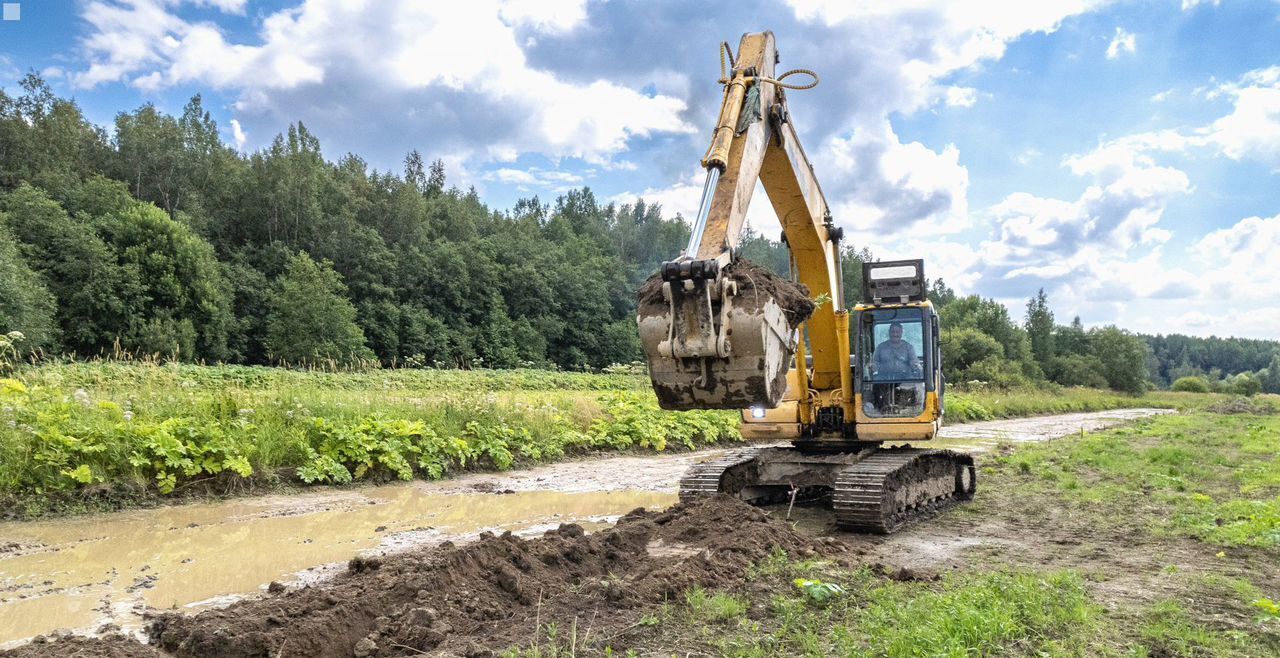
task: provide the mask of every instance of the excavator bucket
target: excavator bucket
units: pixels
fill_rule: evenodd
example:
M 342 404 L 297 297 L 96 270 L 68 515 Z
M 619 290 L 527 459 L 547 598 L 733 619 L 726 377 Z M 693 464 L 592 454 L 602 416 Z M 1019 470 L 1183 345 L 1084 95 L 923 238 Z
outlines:
M 797 327 L 814 310 L 805 288 L 780 278 L 766 270 L 740 260 L 712 278 L 664 280 L 656 274 L 639 292 L 638 319 L 640 339 L 647 359 L 651 381 L 661 407 L 668 410 L 771 408 L 780 403 L 785 392 L 787 371 L 796 349 Z

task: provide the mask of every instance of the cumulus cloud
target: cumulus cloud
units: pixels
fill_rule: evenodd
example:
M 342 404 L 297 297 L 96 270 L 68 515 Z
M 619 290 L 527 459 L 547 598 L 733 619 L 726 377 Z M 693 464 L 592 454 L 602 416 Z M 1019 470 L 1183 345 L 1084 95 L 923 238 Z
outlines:
M 389 137 L 397 131 L 447 143 L 445 154 L 508 160 L 525 151 L 602 163 L 625 149 L 629 139 L 693 130 L 679 117 L 685 102 L 669 95 L 650 94 L 603 79 L 575 83 L 528 64 L 517 32 L 556 33 L 571 29 L 583 19 L 582 2 L 477 1 L 465 3 L 392 2 L 369 5 L 332 0 L 311 0 L 266 16 L 254 43 L 231 43 L 216 24 L 183 21 L 165 2 L 138 0 L 128 6 L 99 0 L 88 4 L 83 15 L 94 31 L 83 41 L 91 64 L 75 77 L 78 85 L 88 87 L 111 81 L 125 81 L 143 89 L 159 89 L 182 84 L 207 85 L 239 94 L 235 107 L 243 120 L 282 125 L 303 108 L 322 133 L 350 134 L 350 126 L 377 124 Z
M 526 169 L 518 169 L 507 167 L 503 167 L 487 172 L 481 176 L 481 180 L 494 181 L 512 185 L 522 192 L 534 192 L 541 191 L 564 192 L 580 186 L 583 181 L 583 176 L 569 172 L 545 169 L 533 167 Z
M 1068 300 L 1122 303 L 1130 299 L 1176 298 L 1191 295 L 1196 289 L 1194 276 L 1162 267 L 1163 246 L 1173 235 L 1159 224 L 1170 201 L 1191 191 L 1190 180 L 1182 170 L 1160 164 L 1144 150 L 1151 143 L 1161 143 L 1159 134 L 1147 138 L 1103 143 L 1090 152 L 1066 157 L 1062 165 L 1088 183 L 1077 199 L 1046 198 L 1023 192 L 1014 193 L 981 213 L 993 229 L 990 237 L 979 246 L 983 257 L 975 266 L 982 291 L 1000 297 L 1016 298 L 1039 288 L 1046 288 L 1052 297 Z M 1163 272 L 1163 276 L 1153 277 L 1152 272 Z
M 976 103 L 977 97 L 977 90 L 971 87 L 963 87 L 953 86 L 946 89 L 944 100 L 947 107 L 971 107 Z
M 959 151 L 954 145 L 948 145 L 939 153 L 918 142 L 903 144 L 886 119 L 866 127 L 857 129 L 847 137 L 833 137 L 825 146 L 824 189 L 842 190 L 835 199 L 829 199 L 835 219 L 853 231 L 851 238 L 869 240 L 895 233 L 911 233 L 927 223 L 930 232 L 936 234 L 954 233 L 968 226 L 967 186 L 969 173 L 959 162 Z
M 1136 53 L 1136 36 L 1120 27 L 1117 27 L 1113 38 L 1106 51 L 1106 58 L 1113 61 L 1123 54 L 1131 54 Z
M 237 150 L 242 151 L 244 148 L 247 141 L 247 135 L 240 123 L 237 119 L 234 118 L 229 121 L 232 131 L 233 141 Z
M 1220 91 L 1233 99 L 1233 109 L 1231 113 L 1216 120 L 1208 127 L 1199 131 L 1209 143 L 1217 146 L 1224 155 L 1236 160 L 1251 157 L 1280 168 L 1280 65 L 1248 72 L 1238 82 L 1220 86 Z

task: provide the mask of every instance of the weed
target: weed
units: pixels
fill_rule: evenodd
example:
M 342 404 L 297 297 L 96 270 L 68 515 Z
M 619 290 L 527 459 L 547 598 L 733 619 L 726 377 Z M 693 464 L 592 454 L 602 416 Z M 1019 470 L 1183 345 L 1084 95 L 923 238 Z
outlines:
M 688 606 L 691 618 L 700 622 L 725 623 L 736 620 L 745 615 L 748 606 L 743 599 L 728 593 L 720 592 L 709 594 L 703 589 L 698 586 L 685 593 L 685 599 Z

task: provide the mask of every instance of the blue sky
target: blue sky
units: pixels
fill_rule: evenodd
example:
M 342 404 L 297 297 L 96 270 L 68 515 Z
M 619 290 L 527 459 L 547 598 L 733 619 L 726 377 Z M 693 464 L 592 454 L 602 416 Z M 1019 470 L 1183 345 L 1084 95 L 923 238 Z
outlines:
M 74 97 L 92 120 L 109 127 L 116 113 L 150 102 L 175 113 L 193 93 L 202 93 L 229 142 L 251 153 L 298 119 L 319 136 L 330 159 L 354 151 L 376 168 L 398 170 L 408 149 L 446 160 L 451 183 L 474 186 L 497 208 L 535 194 L 547 201 L 568 188 L 587 185 L 606 201 L 659 201 L 668 213 L 693 214 L 700 186 L 697 166 L 719 103 L 717 44 L 748 31 L 774 30 L 785 69 L 806 66 L 824 76 L 818 89 L 790 94 L 791 109 L 835 216 L 857 243 L 884 257 L 922 257 L 961 292 L 996 297 L 1021 318 L 1025 299 L 1044 286 L 1062 322 L 1077 314 L 1088 324 L 1114 323 L 1133 330 L 1280 338 L 1280 147 L 1280 2 L 1229 2 L 985 2 L 808 0 L 709 3 L 578 0 L 476 0 L 465 3 L 329 0 L 161 0 L 23 1 L 21 21 L 0 22 L 0 84 L 11 91 L 26 70 L 41 72 L 60 94 Z M 777 223 L 762 196 L 751 212 L 751 226 L 774 235 Z

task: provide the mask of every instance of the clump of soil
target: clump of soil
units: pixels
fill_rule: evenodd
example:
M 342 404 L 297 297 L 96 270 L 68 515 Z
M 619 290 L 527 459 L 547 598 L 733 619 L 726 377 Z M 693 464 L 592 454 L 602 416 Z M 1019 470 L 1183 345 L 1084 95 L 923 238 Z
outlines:
M 164 658 L 164 654 L 127 636 L 117 633 L 91 638 L 64 633 L 60 635 L 42 636 L 23 646 L 0 653 L 4 658 L 54 658 L 72 656 L 80 658 Z
M 418 553 L 352 561 L 347 573 L 330 582 L 191 616 L 169 613 L 155 618 L 148 631 L 152 644 L 177 656 L 216 658 L 260 656 L 370 657 L 420 655 L 426 652 L 485 657 L 536 637 L 539 622 L 595 628 L 590 639 L 618 647 L 618 635 L 655 607 L 679 597 L 690 587 L 729 587 L 743 580 L 747 568 L 776 550 L 805 555 L 833 552 L 838 542 L 804 536 L 785 523 L 735 499 L 717 496 L 660 512 L 633 511 L 614 527 L 588 536 L 578 525 L 563 525 L 534 540 L 484 533 L 479 541 L 461 546 L 443 546 Z
M 736 305 L 760 309 L 770 298 L 782 308 L 792 330 L 810 317 L 816 308 L 810 297 L 810 290 L 803 284 L 791 281 L 777 275 L 767 268 L 756 264 L 744 258 L 737 258 L 724 269 L 723 274 L 737 283 L 738 295 L 735 299 Z M 646 315 L 645 309 L 649 307 L 651 313 L 665 313 L 668 305 L 662 295 L 662 279 L 660 273 L 654 273 L 641 287 L 637 293 L 637 300 L 642 315 Z
M 1206 407 L 1206 411 L 1213 413 L 1227 414 L 1272 415 L 1277 413 L 1277 409 L 1267 402 L 1251 400 L 1242 396 L 1231 400 L 1219 402 Z

